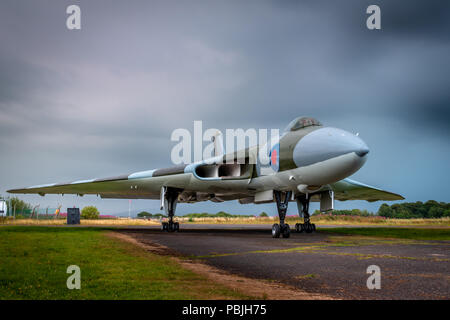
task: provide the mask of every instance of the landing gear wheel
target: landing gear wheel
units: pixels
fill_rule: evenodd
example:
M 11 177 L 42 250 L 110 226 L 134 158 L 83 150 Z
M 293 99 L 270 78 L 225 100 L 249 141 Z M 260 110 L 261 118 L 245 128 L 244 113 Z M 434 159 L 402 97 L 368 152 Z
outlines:
M 290 235 L 290 229 L 289 225 L 285 224 L 285 219 L 288 206 L 290 200 L 292 195 L 292 191 L 284 191 L 274 190 L 274 195 L 276 202 L 279 219 L 280 223 L 272 226 L 272 238 L 279 238 L 281 234 L 284 238 L 288 238 Z
M 165 213 L 169 220 L 162 222 L 162 231 L 170 232 L 174 232 L 179 231 L 179 223 L 174 221 L 174 217 L 179 194 L 180 194 L 181 190 L 179 189 L 167 187 L 163 187 L 161 190 L 161 197 L 163 201 Z
M 296 231 L 301 232 L 311 233 L 316 231 L 316 227 L 315 224 L 311 224 L 310 222 L 310 218 L 309 209 L 310 198 L 307 193 L 307 195 L 302 195 L 298 196 L 296 200 L 299 212 L 299 217 L 303 216 L 304 222 L 303 224 L 299 224 L 299 227 L 296 226 Z
M 295 227 L 296 232 L 301 233 L 305 231 L 305 225 L 300 223 L 297 223 Z
M 275 238 L 279 238 L 280 236 L 280 232 L 281 232 L 279 224 L 273 224 L 272 229 L 272 237 Z
M 178 222 L 169 222 L 168 225 L 168 231 L 171 232 L 177 232 L 179 230 L 179 226 Z
M 286 223 L 283 227 L 282 233 L 282 237 L 285 238 L 289 238 L 290 236 L 290 226 L 287 224 Z

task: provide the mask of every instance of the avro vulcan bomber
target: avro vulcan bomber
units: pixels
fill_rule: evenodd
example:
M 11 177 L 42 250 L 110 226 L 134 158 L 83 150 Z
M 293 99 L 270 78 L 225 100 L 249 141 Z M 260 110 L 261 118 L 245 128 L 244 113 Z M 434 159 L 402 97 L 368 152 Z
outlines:
M 403 200 L 402 196 L 354 181 L 347 178 L 361 168 L 367 160 L 369 148 L 358 135 L 336 128 L 324 126 L 314 118 L 298 117 L 291 122 L 280 137 L 277 143 L 268 148 L 269 165 L 262 165 L 259 160 L 261 145 L 254 146 L 231 154 L 222 153 L 223 146 L 219 145 L 221 139 L 215 139 L 215 157 L 189 164 L 138 172 L 106 178 L 40 185 L 26 188 L 9 190 L 8 193 L 35 194 L 76 194 L 81 195 L 90 194 L 99 195 L 103 198 L 146 199 L 159 199 L 168 217 L 168 221 L 162 223 L 162 230 L 172 232 L 179 230 L 179 223 L 174 221 L 177 202 L 192 203 L 208 200 L 218 202 L 237 200 L 242 204 L 275 202 L 279 217 L 279 223 L 275 223 L 272 228 L 272 237 L 290 237 L 290 227 L 285 221 L 286 212 L 290 202 L 297 202 L 299 215 L 304 221 L 295 225 L 296 232 L 313 232 L 316 226 L 310 222 L 309 201 L 320 201 L 320 211 L 332 211 L 335 200 L 366 200 L 371 202 L 381 200 Z

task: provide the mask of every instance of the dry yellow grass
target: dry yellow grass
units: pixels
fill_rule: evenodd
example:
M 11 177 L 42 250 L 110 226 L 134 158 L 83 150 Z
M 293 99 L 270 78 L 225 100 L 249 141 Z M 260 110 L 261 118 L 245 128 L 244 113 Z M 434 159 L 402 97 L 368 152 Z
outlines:
M 313 216 L 310 221 L 318 225 L 354 225 L 401 226 L 429 226 L 450 227 L 450 218 L 428 219 L 381 219 L 378 217 L 335 216 L 323 218 L 318 218 Z M 235 218 L 217 217 L 218 218 L 210 217 L 197 218 L 177 217 L 175 219 L 181 223 L 212 224 L 272 224 L 278 222 L 278 217 L 239 217 Z M 81 225 L 98 226 L 143 226 L 160 225 L 159 220 L 128 219 L 119 218 L 117 219 L 81 220 Z M 15 225 L 66 225 L 66 219 L 44 219 L 40 220 L 32 219 L 1 219 L 0 224 Z M 287 217 L 286 221 L 292 225 L 298 222 L 303 222 L 301 218 Z

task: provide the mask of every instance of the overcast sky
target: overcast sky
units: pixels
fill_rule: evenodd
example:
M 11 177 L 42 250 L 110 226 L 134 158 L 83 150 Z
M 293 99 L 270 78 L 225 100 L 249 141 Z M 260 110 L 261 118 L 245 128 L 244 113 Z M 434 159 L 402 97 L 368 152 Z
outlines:
M 202 120 L 204 128 L 283 128 L 295 117 L 304 115 L 318 118 L 323 124 L 358 133 L 371 149 L 368 161 L 353 179 L 401 194 L 409 201 L 425 201 L 430 199 L 449 202 L 450 72 L 450 1 L 166 1 L 34 1 L 2 0 L 0 4 L 0 194 L 11 188 L 121 174 L 171 165 L 170 152 L 175 143 L 170 141 L 171 132 L 177 128 L 193 129 L 193 120 Z M 49 195 L 43 198 L 39 196 L 21 196 L 24 200 L 47 207 L 95 204 L 104 214 L 127 212 L 128 200 L 100 200 L 93 196 L 77 197 Z M 275 205 L 240 205 L 236 202 L 218 204 L 209 202 L 197 204 L 179 204 L 178 213 L 226 210 L 237 213 L 276 213 Z M 66 25 L 66 6 L 77 3 L 81 8 L 81 30 L 67 30 Z M 367 30 L 365 10 L 372 3 L 381 7 L 381 30 Z M 365 208 L 376 211 L 381 203 L 336 202 L 336 208 Z M 133 208 L 159 212 L 158 201 L 142 200 L 132 202 Z M 288 214 L 295 214 L 296 206 L 291 204 Z

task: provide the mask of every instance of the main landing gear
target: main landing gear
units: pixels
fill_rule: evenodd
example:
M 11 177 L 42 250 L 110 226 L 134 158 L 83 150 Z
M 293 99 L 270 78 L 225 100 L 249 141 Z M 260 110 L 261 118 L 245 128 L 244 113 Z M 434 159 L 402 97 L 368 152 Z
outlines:
M 178 222 L 174 222 L 173 219 L 175 213 L 179 192 L 173 189 L 169 188 L 167 188 L 163 195 L 164 199 L 164 206 L 165 212 L 169 219 L 169 221 L 167 222 L 162 222 L 162 230 L 164 231 L 171 232 L 175 232 L 179 231 L 179 224 Z
M 288 224 L 285 224 L 285 218 L 288 206 L 289 200 L 292 194 L 292 191 L 285 192 L 277 191 L 275 189 L 274 193 L 276 201 L 278 213 L 280 221 L 280 224 L 273 224 L 272 229 L 272 238 L 279 238 L 281 234 L 283 238 L 290 238 L 290 228 Z
M 304 220 L 304 224 L 298 223 L 296 223 L 295 228 L 296 232 L 300 232 L 299 233 L 303 232 L 310 233 L 315 232 L 316 228 L 315 224 L 311 224 L 310 221 L 309 206 L 310 200 L 307 194 L 304 196 L 298 196 L 296 200 L 298 208 L 299 216 L 303 215 Z

